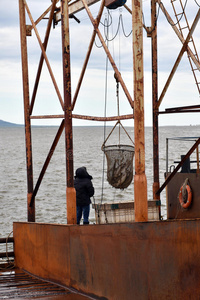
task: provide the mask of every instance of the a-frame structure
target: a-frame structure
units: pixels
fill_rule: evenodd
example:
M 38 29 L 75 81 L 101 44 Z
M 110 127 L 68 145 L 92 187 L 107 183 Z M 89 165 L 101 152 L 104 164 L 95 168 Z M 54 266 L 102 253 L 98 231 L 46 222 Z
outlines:
M 66 191 L 67 203 L 67 220 L 68 224 L 76 224 L 76 218 L 75 191 L 73 185 L 73 178 L 74 174 L 73 163 L 73 151 L 72 118 L 78 118 L 92 120 L 105 121 L 134 118 L 135 144 L 135 170 L 134 183 L 135 221 L 147 221 L 147 183 L 145 171 L 144 113 L 143 54 L 143 26 L 146 30 L 148 35 L 152 40 L 152 86 L 153 93 L 152 97 L 153 109 L 153 147 L 154 167 L 153 174 L 154 178 L 153 189 L 153 198 L 159 200 L 160 198 L 160 193 L 164 187 L 160 188 L 159 179 L 159 163 L 158 118 L 159 114 L 164 113 L 178 112 L 197 111 L 200 106 L 185 107 L 168 110 L 164 112 L 158 110 L 175 72 L 183 55 L 187 50 L 198 90 L 199 86 L 196 74 L 200 69 L 199 59 L 194 49 L 189 46 L 192 36 L 200 16 L 200 9 L 197 9 L 196 17 L 191 27 L 187 26 L 188 32 L 186 36 L 183 35 L 180 23 L 172 27 L 183 44 L 182 48 L 178 57 L 160 96 L 158 98 L 157 35 L 157 7 L 159 6 L 163 11 L 166 17 L 172 21 L 163 4 L 160 0 L 151 0 L 151 27 L 145 27 L 142 20 L 142 0 L 132 1 L 132 11 L 127 7 L 132 17 L 132 35 L 133 41 L 132 45 L 133 53 L 134 97 L 131 96 L 110 52 L 105 43 L 99 28 L 99 24 L 104 8 L 108 3 L 103 0 L 101 1 L 97 18 L 94 18 L 90 10 L 89 6 L 97 2 L 92 0 L 78 0 L 73 2 L 53 0 L 51 4 L 41 16 L 35 22 L 28 5 L 28 0 L 19 0 L 21 42 L 24 107 L 26 139 L 27 175 L 28 189 L 27 193 L 28 213 L 28 221 L 35 221 L 35 198 L 43 177 L 63 130 L 65 131 L 65 142 L 67 185 Z M 89 59 L 96 34 L 98 36 L 120 84 L 130 105 L 131 114 L 123 116 L 101 117 L 73 115 L 73 110 L 75 106 L 79 91 Z M 74 97 L 71 94 L 70 40 L 69 33 L 69 18 L 73 17 L 76 18 L 75 13 L 83 9 L 86 11 L 93 27 L 93 32 Z M 32 152 L 31 131 L 31 119 L 42 118 L 58 118 L 62 119 L 61 123 L 35 186 L 33 182 Z M 45 61 L 61 106 L 63 111 L 63 115 L 45 116 L 33 116 L 32 114 L 35 101 L 42 68 L 44 61 Z M 63 64 L 63 82 L 64 90 L 62 95 L 59 89 L 46 53 L 46 50 L 52 24 L 52 22 L 56 23 L 61 20 Z M 31 30 L 34 30 L 41 50 L 41 56 L 32 96 L 30 98 L 28 68 L 28 59 L 27 36 L 31 35 Z M 43 43 L 37 29 L 37 24 L 48 14 L 48 22 L 45 37 Z M 31 23 L 31 25 L 27 25 L 26 16 L 26 12 Z M 178 16 L 174 7 L 176 18 Z M 175 1 L 171 1 L 173 6 Z M 183 9 L 184 16 L 186 17 Z

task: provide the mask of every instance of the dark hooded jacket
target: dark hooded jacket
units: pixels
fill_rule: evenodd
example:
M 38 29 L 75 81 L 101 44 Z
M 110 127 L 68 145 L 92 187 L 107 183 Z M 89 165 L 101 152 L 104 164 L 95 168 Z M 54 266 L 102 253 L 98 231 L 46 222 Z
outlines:
M 91 203 L 90 196 L 91 198 L 94 194 L 94 189 L 91 179 L 92 181 L 92 176 L 89 175 L 85 167 L 81 167 L 76 170 L 75 178 L 74 182 L 74 186 L 76 191 L 76 204 L 79 206 L 83 206 L 88 205 Z

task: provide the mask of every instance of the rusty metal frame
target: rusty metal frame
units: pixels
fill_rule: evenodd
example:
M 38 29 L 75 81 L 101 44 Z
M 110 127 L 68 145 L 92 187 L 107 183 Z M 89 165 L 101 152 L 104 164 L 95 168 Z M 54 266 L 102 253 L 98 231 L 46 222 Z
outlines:
M 172 25 L 173 26 L 171 26 L 182 43 L 183 44 L 185 43 L 185 39 L 183 37 L 175 24 L 169 14 L 162 1 L 160 0 L 156 0 L 160 7 L 163 12 Z M 191 57 L 191 58 L 199 71 L 200 71 L 200 63 L 196 58 L 193 52 L 189 46 L 188 44 L 187 47 L 186 51 L 188 51 L 188 53 Z
M 40 38 L 40 36 L 37 29 L 28 6 L 26 0 L 24 0 L 25 7 L 28 14 L 33 27 L 41 49 L 43 57 L 44 57 L 46 64 L 48 69 L 54 86 L 60 102 L 62 108 L 64 109 L 64 103 L 58 87 L 49 62 L 48 58 L 46 54 L 45 48 Z M 54 0 L 54 4 L 56 1 L 57 0 Z
M 31 207 L 30 204 L 33 192 L 33 172 L 32 151 L 31 128 L 30 118 L 29 93 L 29 89 L 28 66 L 27 47 L 26 32 L 26 28 L 25 7 L 24 2 L 23 0 L 19 0 L 20 25 L 21 50 L 22 69 L 23 85 L 24 110 L 25 129 L 26 151 L 26 155 L 27 177 L 27 205 L 28 217 L 28 221 L 33 222 L 35 221 L 35 202 Z
M 94 19 L 89 9 L 87 1 L 83 1 L 82 7 L 75 8 L 80 1 L 76 1 L 76 3 L 72 3 L 71 6 L 69 4 L 69 8 L 71 8 L 71 12 L 70 16 L 75 12 L 79 11 L 85 8 L 89 16 L 94 27 L 94 32 L 93 32 L 84 63 L 77 86 L 71 107 L 72 111 L 73 111 L 83 79 L 87 66 L 96 35 L 97 34 L 109 59 L 119 81 L 132 108 L 133 108 L 133 101 L 127 88 L 115 63 L 113 58 L 108 49 L 98 28 L 98 27 L 104 7 L 104 1 L 102 1 L 97 18 Z M 56 91 L 62 108 L 64 107 L 63 99 L 62 98 L 57 85 L 52 71 L 45 51 L 47 46 L 50 30 L 51 19 L 49 18 L 45 39 L 43 45 L 40 39 L 39 34 L 37 31 L 36 25 L 50 10 L 53 11 L 52 5 L 47 9 L 35 23 L 32 17 L 25 0 L 26 7 L 30 19 L 32 24 L 32 28 L 34 29 L 40 45 L 42 52 L 35 82 L 35 85 L 31 101 L 31 107 L 30 111 L 32 115 L 32 112 L 34 103 L 41 72 L 44 59 L 45 59 L 51 77 Z M 107 121 L 130 119 L 134 118 L 134 114 L 122 116 L 110 117 L 104 117 L 104 118 L 89 116 L 73 115 L 72 113 L 72 118 L 77 118 L 87 120 L 102 121 L 106 120 Z M 62 118 L 62 115 L 48 116 L 31 116 L 31 119 Z M 89 1 L 90 5 L 97 2 L 96 0 L 94 1 Z M 59 1 L 55 0 L 55 5 Z
M 170 175 L 165 181 L 162 185 L 158 190 L 156 193 L 156 194 L 160 194 L 162 191 L 164 189 L 174 176 L 184 163 L 187 159 L 197 148 L 200 143 L 200 137 L 194 144 L 183 158 L 181 161 Z
M 96 34 L 96 32 L 104 44 L 104 48 L 114 68 L 115 73 L 119 80 L 132 108 L 133 108 L 133 101 L 124 83 L 112 57 L 104 42 L 98 27 L 104 7 L 104 1 L 102 1 L 97 19 L 95 21 L 89 11 L 89 16 L 95 25 L 94 30 L 77 87 L 73 102 L 71 104 L 71 90 L 67 90 L 71 85 L 71 78 L 65 77 L 70 75 L 70 52 L 63 51 L 63 67 L 64 89 L 64 102 L 57 84 L 46 53 L 47 44 L 49 39 L 52 22 L 56 11 L 60 10 L 55 5 L 60 0 L 53 0 L 52 3 L 38 19 L 34 21 L 26 0 L 19 0 L 20 23 L 21 32 L 22 64 L 23 74 L 24 104 L 25 125 L 26 133 L 27 165 L 28 195 L 27 193 L 28 221 L 35 222 L 35 198 L 47 168 L 64 128 L 65 128 L 66 152 L 67 184 L 67 198 L 72 198 L 75 200 L 67 202 L 68 209 L 67 218 L 69 224 L 76 224 L 75 198 L 75 194 L 73 186 L 73 151 L 72 128 L 72 118 L 76 118 L 99 121 L 109 121 L 135 118 L 133 114 L 121 116 L 105 117 L 98 117 L 78 115 L 72 113 L 84 75 L 93 45 Z M 63 119 L 45 161 L 35 186 L 33 188 L 32 144 L 31 146 L 31 119 L 44 119 L 46 118 L 59 118 Z M 32 116 L 34 106 L 39 82 L 44 61 L 45 61 L 64 114 L 60 115 Z M 32 97 L 30 102 L 29 95 L 28 66 L 27 52 L 28 54 L 26 38 L 30 35 L 33 29 L 41 49 L 41 55 L 36 76 Z M 61 4 L 62 6 L 61 12 L 63 49 L 69 49 L 69 25 L 68 23 L 69 15 L 68 11 L 76 9 L 77 5 L 72 3 L 69 10 L 68 1 L 63 0 Z M 44 42 L 42 42 L 36 26 L 49 12 L 49 17 Z M 31 25 L 26 25 L 25 10 L 31 22 Z M 86 0 L 78 10 L 86 8 L 87 12 L 88 9 Z M 89 3 L 98 2 L 95 0 Z
M 184 53 L 187 49 L 188 43 L 193 33 L 200 18 L 200 9 L 199 9 L 193 23 L 185 41 L 184 42 L 180 52 L 173 67 L 171 72 L 165 85 L 157 103 L 157 107 L 159 107 L 169 86 L 174 75 L 181 60 Z
M 150 31 L 147 27 L 147 32 L 148 36 L 151 36 L 152 42 L 152 97 L 153 105 L 152 103 L 153 111 L 153 156 L 154 176 L 153 191 L 153 195 L 154 199 L 159 199 L 161 192 L 173 177 L 178 170 L 184 162 L 185 158 L 183 160 L 180 164 L 174 171 L 172 176 L 167 179 L 163 184 L 161 188 L 159 186 L 159 150 L 158 133 L 159 129 L 158 120 L 158 115 L 160 114 L 167 113 L 198 112 L 200 107 L 196 106 L 178 107 L 179 108 L 166 109 L 164 113 L 158 110 L 168 88 L 180 62 L 183 55 L 185 51 L 187 51 L 199 71 L 200 69 L 200 64 L 199 62 L 188 45 L 190 39 L 200 18 L 200 10 L 198 10 L 197 14 L 190 30 L 185 40 L 168 13 L 161 0 L 151 0 L 151 19 L 152 21 Z M 156 8 L 156 3 L 158 3 L 164 14 L 173 26 L 172 27 L 178 37 L 181 41 L 183 45 L 181 50 L 164 87 L 158 100 L 158 92 L 157 88 L 158 84 L 157 69 L 157 31 Z
M 160 193 L 163 186 L 159 189 L 159 166 L 158 115 L 164 113 L 174 113 L 200 111 L 200 106 L 187 107 L 168 109 L 164 112 L 160 112 L 159 108 L 162 101 L 184 52 L 187 50 L 196 66 L 200 71 L 200 64 L 189 47 L 188 42 L 200 18 L 200 9 L 198 12 L 186 39 L 181 36 L 179 31 L 175 25 L 173 28 L 183 45 L 175 64 L 159 99 L 158 98 L 157 65 L 157 27 L 156 4 L 158 3 L 169 19 L 170 17 L 160 0 L 151 0 L 151 28 L 147 27 L 142 24 L 142 0 L 138 0 L 136 5 L 134 0 L 132 0 L 132 11 L 125 6 L 132 15 L 133 33 L 134 84 L 134 102 L 131 96 L 112 57 L 99 29 L 99 24 L 104 7 L 104 0 L 102 0 L 96 20 L 88 7 L 99 0 L 79 0 L 69 4 L 67 0 L 61 0 L 61 9 L 56 8 L 56 4 L 60 0 L 53 0 L 51 6 L 34 22 L 26 0 L 19 0 L 21 42 L 24 107 L 26 139 L 27 177 L 28 186 L 27 191 L 28 221 L 35 221 L 35 198 L 45 172 L 61 135 L 65 127 L 67 186 L 67 203 L 70 215 L 67 216 L 68 223 L 75 224 L 75 196 L 73 184 L 73 150 L 72 119 L 75 118 L 86 120 L 105 121 L 110 121 L 128 119 L 134 119 L 135 127 L 135 179 L 136 221 L 147 221 L 146 211 L 147 203 L 147 185 L 145 171 L 144 130 L 143 60 L 143 52 L 138 53 L 138 49 L 143 49 L 143 43 L 142 29 L 144 26 L 148 36 L 151 36 L 152 42 L 152 82 L 153 122 L 153 142 L 154 168 L 153 199 L 160 199 Z M 96 35 L 98 35 L 107 56 L 126 96 L 132 109 L 134 109 L 134 114 L 121 116 L 101 117 L 78 115 L 72 113 L 75 106 L 90 56 Z M 71 94 L 70 62 L 69 19 L 75 12 L 85 9 L 90 19 L 94 29 L 90 41 L 88 49 L 73 100 Z M 61 118 L 62 121 L 37 181 L 35 188 L 33 186 L 32 149 L 31 140 L 31 119 L 46 119 Z M 33 109 L 36 97 L 38 85 L 44 61 L 45 61 L 64 114 L 54 115 L 32 116 Z M 64 99 L 62 97 L 58 87 L 46 53 L 46 49 L 48 42 L 52 21 L 59 9 L 61 13 L 62 28 L 63 59 Z M 27 46 L 26 36 L 29 35 L 32 29 L 34 30 L 41 49 L 41 54 L 31 102 L 29 98 L 29 88 Z M 36 26 L 48 13 L 50 13 L 45 36 L 43 44 Z M 32 25 L 27 26 L 25 16 L 25 10 L 26 10 Z
M 152 114 L 153 120 L 153 199 L 158 200 L 160 200 L 160 194 L 156 194 L 156 192 L 159 188 L 160 187 L 159 176 L 159 135 L 158 114 L 158 109 L 157 105 L 158 101 L 158 72 L 157 51 L 157 23 L 156 6 L 156 2 L 155 0 L 151 0 L 151 33 L 152 55 L 152 104 L 153 116 Z M 161 214 L 160 205 L 159 208 L 159 218 L 161 218 Z

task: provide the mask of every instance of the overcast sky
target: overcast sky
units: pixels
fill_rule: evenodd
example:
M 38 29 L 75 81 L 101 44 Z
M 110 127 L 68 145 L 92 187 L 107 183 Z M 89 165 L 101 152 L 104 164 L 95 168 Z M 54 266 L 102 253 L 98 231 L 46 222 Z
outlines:
M 0 119 L 11 122 L 24 124 L 21 62 L 18 0 L 0 0 L 0 9 L 1 13 L 0 20 Z M 88 66 L 75 108 L 73 113 L 94 116 L 104 116 L 105 101 L 107 106 L 106 116 L 112 116 L 117 115 L 116 86 L 113 71 L 109 63 L 106 72 L 106 57 L 103 49 L 94 46 Z M 173 107 L 199 104 L 199 95 L 187 56 L 185 53 L 159 110 Z M 182 45 L 163 13 L 158 9 L 159 13 L 158 20 L 158 38 L 159 90 L 160 94 L 179 53 Z M 72 99 L 75 91 L 76 86 L 92 32 L 92 24 L 84 11 L 76 15 L 81 20 L 80 24 L 70 19 L 71 64 L 72 78 Z M 109 49 L 114 58 L 131 95 L 133 95 L 132 36 L 124 37 L 121 25 L 119 33 L 113 42 L 109 42 Z M 32 115 L 63 114 L 45 63 L 35 105 Z M 61 34 L 60 23 L 51 32 L 47 53 L 58 86 L 63 96 L 62 73 Z M 152 126 L 151 97 L 151 40 L 144 31 L 144 68 L 145 126 Z M 107 18 L 110 24 L 109 29 L 110 40 L 116 33 L 120 15 L 122 16 L 125 33 L 129 35 L 131 28 L 131 15 L 123 8 L 111 11 L 112 21 L 105 8 L 102 18 L 102 24 Z M 40 54 L 40 49 L 33 31 L 32 37 L 28 37 L 30 96 L 31 97 Z M 183 114 L 159 115 L 159 125 L 200 125 L 199 113 Z M 27 0 L 35 21 L 51 3 L 51 0 Z M 199 8 L 200 0 L 188 0 L 185 10 L 190 26 Z M 132 110 L 124 93 L 120 87 L 120 114 L 131 114 Z M 144 21 L 146 26 L 150 26 L 150 0 L 143 0 L 143 7 Z M 198 54 L 200 49 L 200 24 L 199 22 L 193 36 Z M 61 120 L 33 120 L 32 124 L 59 124 Z M 38 30 L 43 41 L 47 20 L 42 20 L 38 26 Z M 74 125 L 103 125 L 103 123 L 74 120 Z M 175 23 L 175 17 L 169 0 L 162 0 Z M 91 8 L 93 15 L 97 16 L 99 3 Z M 131 126 L 133 121 L 125 121 L 125 126 Z M 184 15 L 181 20 L 181 27 L 185 24 Z M 104 37 L 104 26 L 100 25 L 100 29 Z M 131 8 L 131 1 L 127 0 L 127 5 Z M 176 6 L 177 12 L 181 12 L 180 7 Z M 98 37 L 95 44 L 100 45 Z M 200 81 L 199 72 L 195 72 Z M 31 24 L 28 17 L 27 24 Z M 176 5 L 180 2 L 175 0 Z M 107 91 L 106 88 L 106 77 L 107 79 Z M 185 0 L 181 1 L 185 4 Z

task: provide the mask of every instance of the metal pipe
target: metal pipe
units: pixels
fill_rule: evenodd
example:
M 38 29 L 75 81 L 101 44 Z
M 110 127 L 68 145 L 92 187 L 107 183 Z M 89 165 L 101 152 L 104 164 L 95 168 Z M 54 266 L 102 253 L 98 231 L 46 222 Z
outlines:
M 157 72 L 158 74 L 157 52 L 157 25 L 156 4 L 156 0 L 151 0 L 151 33 L 152 55 L 152 97 L 153 119 L 153 176 L 154 180 L 153 185 L 153 199 L 156 200 L 160 200 L 160 195 L 157 195 L 156 192 L 159 188 L 160 187 L 159 178 L 159 136 L 158 115 L 158 110 L 157 106 L 158 96 L 158 79 Z M 159 208 L 159 217 L 161 216 L 160 209 L 160 205 Z
M 71 81 L 70 58 L 70 51 L 69 28 L 68 0 L 62 0 L 61 20 L 62 36 L 62 41 L 63 63 L 63 72 L 64 102 L 65 124 L 65 136 L 66 158 L 67 185 L 66 191 L 67 211 L 67 224 L 77 224 L 76 217 L 76 193 L 74 187 L 74 178 L 73 155 L 73 141 L 72 122 L 72 118 L 71 95 Z
M 191 109 L 193 110 L 187 109 L 183 109 L 185 110 L 181 109 L 179 110 L 173 110 L 159 111 L 159 114 L 165 114 L 180 113 L 195 113 L 200 112 L 200 109 Z
M 133 49 L 134 83 L 134 127 L 135 149 L 135 165 L 134 188 L 135 214 L 135 221 L 138 222 L 148 221 L 148 214 L 147 191 L 147 181 L 145 171 L 145 146 L 144 123 L 144 90 L 143 67 L 143 37 L 142 14 L 142 0 L 132 0 L 132 17 L 133 39 Z
M 196 108 L 200 109 L 200 105 L 191 105 L 189 106 L 184 106 L 178 107 L 168 108 L 164 109 L 168 112 L 176 110 L 182 110 L 185 111 L 183 110 L 194 109 L 198 109 Z
M 195 173 L 199 174 L 199 147 L 196 148 L 197 164 L 197 172 Z
M 168 138 L 166 138 L 166 175 L 168 172 L 168 149 L 169 145 Z
M 19 0 L 19 6 L 20 26 L 21 51 L 22 67 L 23 87 L 24 109 L 25 130 L 26 150 L 26 154 L 27 176 L 27 207 L 28 221 L 31 222 L 35 222 L 35 203 L 33 203 L 32 207 L 30 207 L 30 203 L 33 191 L 33 172 L 32 153 L 31 130 L 30 116 L 29 109 L 30 109 L 29 102 L 29 89 L 28 66 L 27 48 L 26 31 L 26 22 L 24 0 Z
M 199 138 L 187 153 L 183 158 L 176 168 L 174 170 L 166 180 L 156 193 L 159 194 L 160 194 L 165 187 L 171 180 L 177 172 L 187 159 L 190 156 L 200 143 L 200 138 Z

